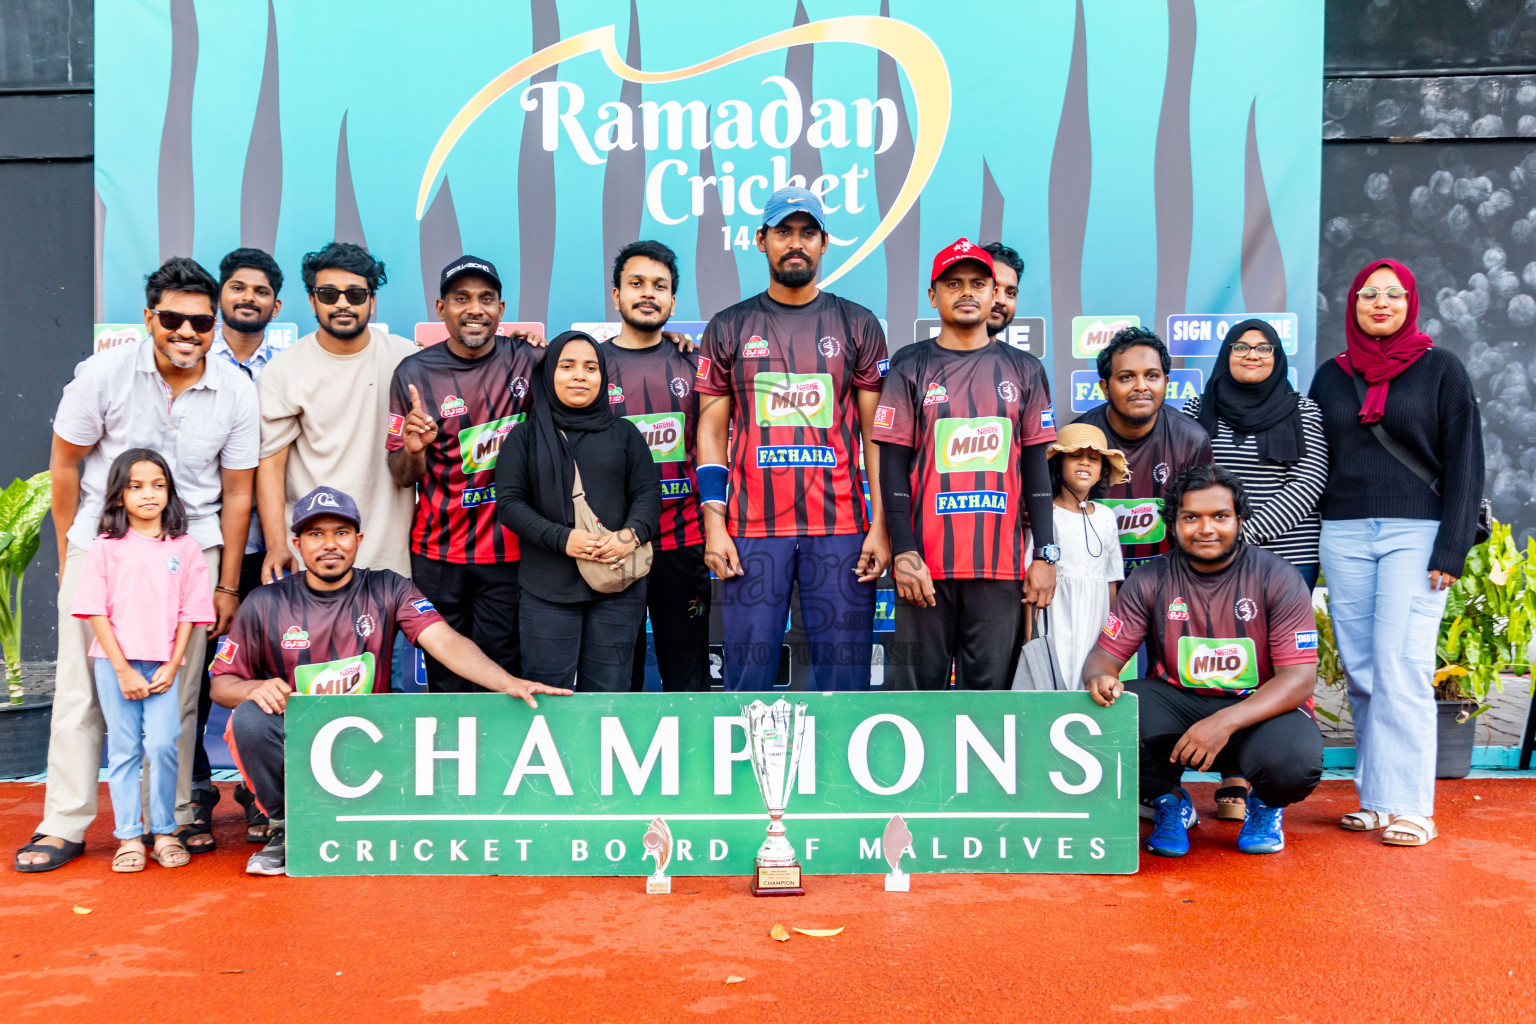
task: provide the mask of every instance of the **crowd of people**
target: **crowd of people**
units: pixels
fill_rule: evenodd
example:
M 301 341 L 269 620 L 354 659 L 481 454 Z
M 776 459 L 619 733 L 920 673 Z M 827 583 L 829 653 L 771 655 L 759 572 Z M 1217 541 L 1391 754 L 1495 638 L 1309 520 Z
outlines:
M 1151 329 L 1122 329 L 1096 357 L 1105 402 L 1059 428 L 1041 360 L 998 337 L 1012 320 L 1024 264 L 1012 247 L 958 240 L 934 255 L 928 295 L 942 328 L 891 355 L 875 314 L 816 285 L 829 237 L 819 197 L 792 185 L 768 198 L 757 237 L 769 287 L 712 317 L 698 346 L 665 331 L 680 286 L 676 255 L 654 240 L 624 246 L 611 267 L 618 335 L 502 333 L 502 280 L 493 262 L 467 254 L 442 269 L 437 309 L 448 338 L 423 349 L 372 324 L 385 264 L 356 244 L 333 242 L 303 257 L 302 281 L 317 329 L 276 354 L 265 337 L 285 280 L 269 253 L 237 248 L 213 277 L 191 258 L 172 258 L 146 279 L 145 340 L 82 361 L 57 407 L 50 464 L 59 550 L 59 654 L 44 816 L 15 870 L 50 871 L 80 856 L 97 807 L 97 772 L 106 735 L 118 872 L 179 866 L 216 847 L 210 819 L 218 798 L 202 741 L 212 703 L 232 709 L 225 737 L 241 774 L 252 874 L 285 873 L 283 713 L 290 696 L 398 691 L 419 647 L 431 692 L 499 692 L 515 698 L 642 690 L 649 641 L 665 691 L 707 690 L 712 579 L 718 579 L 726 691 L 769 691 L 777 682 L 792 593 L 797 590 L 812 690 L 869 689 L 877 579 L 890 572 L 899 601 L 884 683 L 894 689 L 1004 689 L 1021 684 L 1020 648 L 1043 626 L 1063 685 L 1106 707 L 1128 690 L 1139 700 L 1142 813 L 1153 820 L 1148 853 L 1182 856 L 1198 816 L 1182 780 L 1185 770 L 1220 772 L 1216 816 L 1242 821 L 1238 849 L 1265 854 L 1284 849 L 1283 808 L 1307 797 L 1322 774 L 1322 741 L 1311 712 L 1318 638 L 1311 593 L 1323 573 L 1354 714 L 1360 806 L 1339 824 L 1408 847 L 1434 839 L 1434 637 L 1447 594 L 1473 542 L 1483 467 L 1478 407 L 1463 365 L 1417 329 L 1418 292 L 1408 268 L 1384 258 L 1359 271 L 1343 354 L 1319 367 L 1308 398 L 1297 393 L 1276 331 L 1260 318 L 1231 327 L 1200 397 L 1168 410 L 1169 349 Z

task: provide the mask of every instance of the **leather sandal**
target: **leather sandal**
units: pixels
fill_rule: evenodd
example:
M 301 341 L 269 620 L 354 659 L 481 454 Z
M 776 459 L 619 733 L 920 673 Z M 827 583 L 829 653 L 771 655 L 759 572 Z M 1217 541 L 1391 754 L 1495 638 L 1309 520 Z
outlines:
M 111 865 L 111 870 L 116 873 L 132 873 L 141 872 L 145 869 L 147 850 L 141 838 L 133 840 L 125 840 L 113 857 Z
M 1346 830 L 1361 832 L 1373 831 L 1385 828 L 1392 824 L 1395 816 L 1390 814 L 1369 810 L 1362 809 L 1344 815 L 1339 822 L 1340 827 Z
M 155 837 L 157 841 L 147 855 L 161 866 L 167 868 L 176 868 L 184 866 L 190 862 L 191 855 L 177 836 L 173 834 L 164 834 Z M 159 840 L 169 840 L 162 844 Z
M 1437 829 L 1432 819 L 1424 816 L 1414 815 L 1399 815 L 1394 818 L 1384 834 L 1382 842 L 1386 845 L 1410 847 L 1425 845 L 1437 836 Z M 1399 837 L 1393 838 L 1396 832 Z
M 1218 820 L 1233 821 L 1245 821 L 1249 788 L 1246 784 L 1238 786 L 1221 786 L 1215 792 L 1215 816 Z
M 14 870 L 23 873 L 40 873 L 54 870 L 83 855 L 85 847 L 83 842 L 65 841 L 62 847 L 56 847 L 39 843 L 38 841 L 49 837 L 44 833 L 33 834 L 31 841 L 17 850 L 17 855 L 13 862 Z M 20 855 L 26 853 L 43 853 L 49 858 L 42 863 L 24 864 L 20 861 Z

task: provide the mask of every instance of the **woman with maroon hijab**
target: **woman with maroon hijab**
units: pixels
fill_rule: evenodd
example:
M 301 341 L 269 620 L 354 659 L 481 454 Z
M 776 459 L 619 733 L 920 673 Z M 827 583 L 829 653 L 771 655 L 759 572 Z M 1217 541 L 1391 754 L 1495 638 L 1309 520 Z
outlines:
M 1386 259 L 1370 262 L 1356 275 L 1348 297 L 1345 352 L 1317 369 L 1310 395 L 1320 408 L 1330 453 L 1328 480 L 1321 502 L 1320 562 L 1329 593 L 1334 635 L 1346 673 L 1357 746 L 1355 780 L 1361 810 L 1345 815 L 1339 825 L 1353 831 L 1383 830 L 1383 843 L 1399 846 L 1422 846 L 1437 835 L 1433 818 L 1437 710 L 1432 685 L 1438 629 L 1449 588 L 1459 575 L 1473 541 L 1484 474 L 1480 416 L 1470 379 L 1460 360 L 1417 329 L 1419 298 L 1413 274 L 1401 264 Z M 1398 452 L 1434 474 L 1435 485 L 1426 484 Z

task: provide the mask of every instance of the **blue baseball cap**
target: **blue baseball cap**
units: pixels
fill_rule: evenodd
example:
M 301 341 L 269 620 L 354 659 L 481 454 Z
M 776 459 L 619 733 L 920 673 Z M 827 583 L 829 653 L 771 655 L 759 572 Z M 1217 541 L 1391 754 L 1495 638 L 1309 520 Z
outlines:
M 332 517 L 349 521 L 361 532 L 361 517 L 355 501 L 347 494 L 337 489 L 323 485 L 315 488 L 295 502 L 293 516 L 292 533 L 297 536 L 312 520 L 324 517 Z
M 824 212 L 821 202 L 815 194 L 808 189 L 792 186 L 787 186 L 776 191 L 769 197 L 764 206 L 763 227 L 775 227 L 787 217 L 798 212 L 807 213 L 814 219 L 819 228 L 825 229 Z

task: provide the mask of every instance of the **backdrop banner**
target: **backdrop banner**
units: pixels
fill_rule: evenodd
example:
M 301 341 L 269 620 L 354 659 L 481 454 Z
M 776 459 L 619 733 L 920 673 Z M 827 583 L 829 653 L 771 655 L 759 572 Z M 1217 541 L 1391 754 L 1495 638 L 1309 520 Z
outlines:
M 231 4 L 214 0 L 116 0 L 95 12 L 98 323 L 138 323 L 144 276 L 167 255 L 193 255 L 210 268 L 240 244 L 273 251 L 288 277 L 282 318 L 313 329 L 299 277 L 301 255 L 335 238 L 363 243 L 389 267 L 377 314 L 403 336 L 433 340 L 439 268 L 465 251 L 493 260 L 504 278 L 507 318 L 558 332 L 575 323 L 612 323 L 611 258 L 634 238 L 657 238 L 679 253 L 682 273 L 676 320 L 698 322 L 766 286 L 766 265 L 753 240 L 766 195 L 785 183 L 805 184 L 824 197 L 831 240 L 822 282 L 885 319 L 892 349 L 930 333 L 926 274 L 933 253 L 959 236 L 1011 244 L 1025 259 L 1016 326 L 1005 338 L 1047 361 L 1062 422 L 1074 371 L 1088 371 L 1098 340 L 1073 337 L 1073 318 L 1130 315 L 1163 332 L 1172 318 L 1294 314 L 1300 385 L 1309 384 L 1316 334 L 1323 0 L 1092 0 L 991 4 L 980 21 L 940 4 L 894 0 L 768 0 L 744 5 L 690 0 L 463 0 L 450 9 L 403 0 L 346 0 Z M 1208 373 L 1212 347 L 1187 345 L 1179 365 Z
M 646 875 L 654 869 L 640 842 L 653 818 L 664 818 L 677 842 L 669 874 L 748 876 L 769 820 L 748 759 L 742 709 L 756 694 L 699 694 L 592 694 L 544 699 L 537 710 L 501 695 L 294 696 L 285 713 L 289 875 L 435 874 Z M 1079 692 L 957 692 L 949 693 L 803 693 L 811 715 L 797 783 L 787 801 L 786 828 L 806 874 L 886 873 L 880 838 L 892 815 L 903 815 L 913 838 L 902 868 L 913 873 L 952 872 L 1133 873 L 1137 867 L 1137 707 L 1131 694 L 1105 710 Z

